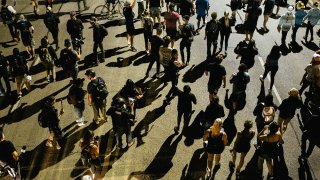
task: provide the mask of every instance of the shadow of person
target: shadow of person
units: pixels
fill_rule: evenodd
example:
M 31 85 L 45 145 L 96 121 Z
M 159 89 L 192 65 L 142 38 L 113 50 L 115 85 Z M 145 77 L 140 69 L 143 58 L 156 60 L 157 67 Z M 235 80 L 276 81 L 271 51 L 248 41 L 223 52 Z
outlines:
M 274 162 L 273 173 L 274 171 L 274 177 L 275 179 L 288 180 L 292 180 L 292 178 L 288 176 L 289 174 L 287 166 L 285 161 L 283 147 L 280 143 L 278 150 L 278 157 L 273 160 Z
M 306 42 L 302 41 L 300 42 L 307 48 L 313 51 L 315 51 L 319 49 L 320 49 L 320 47 L 318 45 L 311 41 Z
M 307 159 L 303 159 L 299 157 L 298 159 L 299 165 L 298 170 L 299 180 L 312 180 L 313 178 L 310 168 L 309 164 Z
M 291 48 L 292 53 L 298 53 L 302 51 L 303 49 L 303 47 L 296 42 L 291 42 L 289 45 L 290 50 Z
M 292 50 L 288 47 L 286 46 L 288 45 L 282 44 L 278 47 L 280 47 L 280 50 L 283 56 L 284 56 L 288 55 L 291 51 Z
M 137 124 L 132 133 L 134 138 L 135 137 L 136 137 L 138 142 L 137 145 L 137 147 L 143 144 L 144 144 L 142 137 L 147 136 L 148 132 L 153 128 L 150 128 L 149 125 L 153 123 L 156 120 L 162 115 L 164 114 L 165 110 L 166 104 L 161 104 L 163 105 L 151 111 L 148 111 L 143 119 Z M 144 131 L 143 135 L 142 132 L 142 131 Z
M 200 64 L 196 65 L 192 65 L 192 66 L 183 76 L 182 81 L 185 82 L 193 83 L 194 82 L 198 79 L 201 78 L 204 73 L 205 69 L 205 66 L 207 62 L 205 61 L 201 62 Z
M 145 53 L 144 51 L 140 51 L 133 55 L 128 57 L 119 57 L 117 58 L 117 62 L 111 62 L 107 64 L 106 65 L 106 66 L 111 67 L 118 67 L 118 68 L 130 66 L 132 62 L 139 58 L 140 57 L 146 54 Z
M 132 172 L 128 178 L 128 179 L 132 179 L 137 178 L 134 176 L 142 175 L 142 174 L 148 178 L 146 179 L 160 179 L 171 169 L 173 165 L 172 160 L 176 152 L 177 148 L 178 145 L 182 138 L 182 134 L 178 135 L 176 139 L 173 141 L 175 134 L 171 134 L 165 141 L 162 145 L 152 161 L 148 166 L 143 172 Z
M 137 86 L 141 88 L 144 93 L 144 97 L 140 100 L 139 105 L 140 106 L 136 108 L 143 108 L 147 106 L 152 104 L 152 102 L 161 97 L 161 93 L 159 96 L 159 93 L 163 90 L 165 86 L 161 86 L 162 82 L 163 82 L 163 78 L 159 79 L 155 79 L 157 80 L 151 79 L 149 81 L 145 82 L 139 80 L 136 84 Z
M 227 118 L 224 120 L 223 125 L 224 131 L 225 131 L 227 135 L 228 143 L 227 145 L 230 145 L 231 144 L 233 140 L 236 135 L 237 131 L 237 129 L 235 125 L 235 116 L 234 111 L 230 110 L 229 111 Z
M 241 173 L 240 171 L 240 178 L 241 180 L 252 179 L 258 179 L 257 169 L 258 159 L 258 155 L 256 150 L 255 152 L 251 159 L 247 164 L 245 168 Z
M 188 165 L 187 163 L 183 169 L 182 174 L 180 179 L 182 180 L 199 179 L 204 179 L 205 175 L 206 166 L 207 158 L 207 153 L 206 153 L 204 148 L 200 148 L 195 151 Z
M 190 126 L 186 128 L 183 134 L 186 137 L 184 143 L 186 146 L 190 146 L 194 143 L 194 139 L 198 139 L 202 138 L 204 130 L 203 129 L 202 124 L 204 121 L 204 111 L 201 110 L 197 115 L 194 120 Z

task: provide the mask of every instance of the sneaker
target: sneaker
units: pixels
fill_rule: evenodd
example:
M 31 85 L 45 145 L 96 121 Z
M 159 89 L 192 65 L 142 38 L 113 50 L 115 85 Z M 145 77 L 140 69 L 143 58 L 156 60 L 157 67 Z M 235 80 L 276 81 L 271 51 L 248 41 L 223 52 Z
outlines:
M 135 143 L 135 139 L 134 139 L 129 143 L 128 144 L 128 148 L 129 148 Z
M 138 50 L 136 48 L 132 46 L 131 49 L 131 51 L 136 52 Z
M 46 146 L 52 148 L 50 147 L 54 147 L 53 146 L 51 141 L 47 141 L 46 144 Z
M 61 148 L 61 146 L 57 144 L 56 147 L 57 150 L 60 150 Z
M 79 122 L 77 125 L 80 127 L 85 125 L 85 123 L 83 122 Z

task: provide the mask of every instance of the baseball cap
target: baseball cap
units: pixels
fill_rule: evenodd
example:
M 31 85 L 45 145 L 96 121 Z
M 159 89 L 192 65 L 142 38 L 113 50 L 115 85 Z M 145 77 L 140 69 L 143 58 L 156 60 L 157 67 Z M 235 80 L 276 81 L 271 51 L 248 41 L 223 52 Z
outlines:
M 294 10 L 294 6 L 290 5 L 287 7 L 287 9 L 290 13 L 291 12 Z

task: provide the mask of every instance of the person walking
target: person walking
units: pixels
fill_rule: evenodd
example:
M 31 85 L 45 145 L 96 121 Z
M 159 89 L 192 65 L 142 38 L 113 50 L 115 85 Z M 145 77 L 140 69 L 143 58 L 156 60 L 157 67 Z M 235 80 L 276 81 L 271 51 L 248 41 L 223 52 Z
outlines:
M 164 44 L 164 40 L 161 37 L 162 32 L 162 28 L 157 28 L 156 31 L 156 35 L 153 35 L 150 40 L 148 46 L 150 50 L 150 55 L 148 56 L 149 62 L 148 69 L 147 67 L 146 77 L 150 76 L 149 75 L 149 73 L 154 63 L 156 62 L 156 77 L 160 77 L 160 53 L 159 55 L 160 47 Z M 151 46 L 151 50 L 150 48 Z
M 100 77 L 96 77 L 96 73 L 91 69 L 88 69 L 85 73 L 85 74 L 90 81 L 87 86 L 88 98 L 88 102 L 90 106 L 92 106 L 94 114 L 93 121 L 97 124 L 98 124 L 102 121 L 107 121 L 106 112 L 106 106 L 108 93 L 106 84 L 104 80 Z
M 267 27 L 267 23 L 269 19 L 269 18 L 272 14 L 275 4 L 275 1 L 277 0 L 265 0 L 263 4 L 265 5 L 263 14 L 264 16 L 263 26 L 262 29 L 264 32 L 265 33 L 269 32 L 269 29 Z
M 277 158 L 278 154 L 278 143 L 282 140 L 282 136 L 279 130 L 279 126 L 278 126 L 277 122 L 273 122 L 268 126 L 264 126 L 264 128 L 260 131 L 258 135 L 257 135 L 259 140 L 263 142 L 257 151 L 258 156 L 258 163 L 257 167 L 258 169 L 257 171 L 258 179 L 260 179 L 264 176 L 262 176 L 263 172 L 263 166 L 264 160 L 266 160 L 268 171 L 268 175 L 267 179 L 273 179 L 273 173 L 274 163 L 273 161 Z M 269 133 L 264 133 L 269 129 Z
M 219 21 L 216 20 L 217 16 L 217 14 L 218 13 L 214 12 L 211 14 L 211 18 L 212 18 L 206 25 L 205 31 L 205 35 L 204 40 L 207 40 L 207 59 L 209 59 L 213 56 L 214 58 L 217 48 L 217 42 L 220 29 L 220 25 Z M 213 51 L 211 54 L 211 47 L 213 44 Z
M 258 55 L 258 50 L 255 45 L 255 41 L 253 40 L 252 40 L 247 44 L 249 45 L 241 47 L 238 56 L 237 55 L 236 60 L 240 55 L 241 57 L 240 64 L 245 64 L 247 66 L 247 70 L 251 69 L 254 65 L 255 61 L 255 56 Z
M 307 24 L 306 33 L 305 31 L 305 36 L 303 37 L 306 42 L 307 42 L 308 38 L 309 31 L 311 36 L 310 41 L 313 41 L 313 29 L 315 25 L 319 22 L 320 18 L 320 9 L 318 7 L 319 3 L 318 2 L 314 2 L 312 8 L 308 11 L 307 15 L 303 18 L 303 21 L 308 20 Z
M 217 120 L 216 118 L 212 126 L 204 132 L 203 139 L 206 145 L 206 151 L 208 155 L 206 171 L 206 179 L 210 179 L 214 173 L 215 173 L 220 169 L 221 165 L 220 163 L 221 155 L 224 149 L 227 144 L 227 134 L 223 131 L 222 126 L 222 121 L 219 117 Z M 212 168 L 213 164 L 213 160 L 215 160 L 215 165 L 213 170 Z
M 48 97 L 42 110 L 44 112 L 46 120 L 47 118 L 49 131 L 49 136 L 46 143 L 46 146 L 51 148 L 52 146 L 53 148 L 53 143 L 56 142 L 56 149 L 60 151 L 61 147 L 59 143 L 59 141 L 63 136 L 64 134 L 60 126 L 60 117 L 64 114 L 64 110 L 61 106 L 61 108 L 58 115 L 58 111 L 54 106 L 54 102 L 55 104 L 56 100 L 54 96 L 49 96 L 51 97 Z
M 134 21 L 133 23 L 134 16 L 133 9 L 136 3 L 136 0 L 132 0 L 132 2 L 126 1 L 124 5 L 123 12 L 123 13 L 125 17 L 126 26 L 127 40 L 128 45 L 131 50 L 131 51 L 136 52 L 137 50 L 134 46 L 134 40 L 135 32 Z
M 260 1 L 258 0 L 253 0 L 252 5 L 248 5 L 247 8 L 246 13 L 247 11 L 247 18 L 245 22 L 245 32 L 246 36 L 245 40 L 247 41 L 252 40 L 254 32 L 256 28 L 259 17 L 262 13 L 262 9 L 258 6 L 260 6 Z M 250 37 L 247 36 L 250 35 Z
M 67 96 L 68 103 L 73 105 L 74 109 L 74 113 L 76 118 L 76 122 L 78 126 L 82 126 L 85 125 L 84 122 L 84 115 L 83 115 L 85 108 L 84 98 L 87 93 L 87 91 L 83 90 L 83 83 L 85 79 L 83 78 L 78 78 L 72 83 L 74 84 L 70 87 L 69 92 Z
M 215 62 L 210 63 L 206 66 L 205 71 L 206 76 L 208 76 L 208 73 L 210 73 L 208 84 L 209 99 L 212 100 L 214 96 L 217 96 L 219 90 L 223 82 L 223 88 L 227 87 L 226 86 L 226 72 L 225 68 L 221 63 L 223 60 L 223 56 L 224 55 L 220 54 L 216 57 Z
M 162 45 L 159 49 L 160 64 L 162 64 L 164 68 L 165 76 L 165 85 L 166 85 L 168 77 L 167 79 L 166 75 L 167 77 L 167 69 L 169 65 L 169 63 L 172 58 L 172 50 L 173 50 L 169 45 L 171 41 L 171 38 L 169 36 L 165 36 L 163 39 L 163 47 Z M 160 76 L 158 73 L 157 78 L 161 77 Z
M 138 14 L 137 19 L 142 19 L 143 17 L 144 11 L 145 13 L 144 0 L 137 0 L 138 8 Z
M 174 11 L 174 4 L 170 4 L 169 7 L 169 11 L 165 13 L 164 18 L 164 23 L 166 31 L 166 35 L 170 37 L 171 43 L 171 48 L 175 47 L 174 46 L 174 44 L 177 39 L 176 34 L 177 36 L 177 22 L 179 26 L 181 25 L 180 16 L 180 14 L 179 13 Z
M 191 47 L 192 43 L 194 40 L 194 36 L 196 33 L 195 29 L 193 24 L 189 23 L 190 16 L 186 15 L 182 17 L 184 18 L 183 19 L 184 23 L 182 28 L 181 29 L 182 39 L 180 43 L 180 52 L 182 60 L 182 63 L 186 66 L 189 64 L 191 55 Z M 187 50 L 187 61 L 185 61 L 184 51 L 185 47 Z
M 153 20 L 150 16 L 150 15 L 149 11 L 145 10 L 147 11 L 144 11 L 144 15 L 141 22 L 142 22 L 142 26 L 144 31 L 143 30 L 144 34 L 144 39 L 146 52 L 147 54 L 151 53 L 149 51 L 149 43 L 151 40 L 153 32 L 154 25 L 154 21 Z
M 132 136 L 131 127 L 133 124 L 133 112 L 134 104 L 132 103 L 128 104 L 127 105 L 125 100 L 121 97 L 117 97 L 112 103 L 112 105 L 106 113 L 112 117 L 112 123 L 113 129 L 115 133 L 114 134 L 116 141 L 116 145 L 117 149 L 123 149 L 122 144 L 122 136 L 124 132 L 126 135 L 126 140 L 128 149 L 129 148 L 134 144 L 135 140 Z
M 17 32 L 20 32 L 22 42 L 25 47 L 27 52 L 29 56 L 28 58 L 30 59 L 34 59 L 35 55 L 35 51 L 34 49 L 35 43 L 33 39 L 34 28 L 30 22 L 26 19 L 25 19 L 24 15 L 20 15 L 19 19 L 17 23 Z
M 93 49 L 93 53 L 95 57 L 93 61 L 94 64 L 97 65 L 100 63 L 98 62 L 105 62 L 105 54 L 104 50 L 103 43 L 104 38 L 108 35 L 108 32 L 106 28 L 101 25 L 97 22 L 97 18 L 92 16 L 90 24 L 92 25 L 93 29 L 93 38 L 94 44 Z M 98 54 L 97 49 L 99 47 L 101 51 L 101 58 L 100 60 Z
M 266 78 L 268 73 L 270 72 L 271 73 L 270 76 L 271 80 L 270 82 L 269 93 L 271 93 L 273 85 L 274 85 L 274 79 L 276 74 L 278 70 L 278 62 L 281 56 L 281 53 L 280 48 L 278 45 L 274 45 L 271 50 L 269 54 L 266 59 L 266 61 L 264 65 L 265 69 L 263 75 L 260 75 L 260 79 L 262 82 Z
M 179 6 L 180 14 L 182 17 L 186 16 L 186 15 L 190 17 L 191 16 L 194 14 L 195 8 L 194 1 L 192 0 L 180 0 L 179 2 Z
M 174 129 L 175 133 L 179 133 L 180 125 L 182 118 L 183 115 L 184 121 L 183 131 L 188 127 L 192 112 L 192 103 L 195 104 L 197 104 L 197 100 L 194 94 L 192 92 L 191 94 L 191 89 L 189 85 L 185 85 L 183 88 L 183 91 L 177 88 L 177 93 L 176 93 L 178 97 L 177 112 L 178 110 L 177 122 L 177 126 L 174 127 Z
M 39 57 L 42 63 L 46 70 L 47 74 L 46 78 L 48 83 L 52 82 L 51 81 L 50 73 L 51 75 L 52 73 L 53 81 L 54 83 L 56 80 L 56 74 L 54 62 L 57 61 L 58 58 L 56 53 L 52 46 L 49 46 L 49 43 L 47 38 L 46 36 L 41 39 L 41 45 L 38 50 L 39 50 Z
M 29 66 L 26 60 L 23 56 L 20 55 L 20 52 L 18 48 L 14 48 L 13 51 L 13 55 L 12 59 L 9 63 L 11 68 L 12 68 L 12 75 L 15 79 L 15 80 L 17 87 L 17 95 L 19 100 L 22 96 L 22 82 L 25 81 L 27 91 L 31 91 L 31 87 L 30 80 L 27 80 L 27 76 L 29 75 Z
M 298 30 L 302 25 L 304 21 L 303 20 L 304 18 L 307 14 L 305 10 L 303 9 L 305 9 L 305 5 L 302 1 L 298 1 L 296 4 L 296 10 L 294 15 L 295 17 L 295 24 L 292 30 L 292 40 L 291 44 L 297 44 L 296 39 L 296 34 Z
M 202 18 L 203 24 L 204 27 L 206 23 L 206 17 L 208 14 L 209 6 L 210 8 L 209 1 L 207 0 L 196 0 L 195 6 L 196 5 L 197 21 L 197 31 L 199 34 L 200 28 L 200 22 Z
M 320 58 L 320 54 L 316 53 L 315 53 L 311 61 L 306 67 L 304 70 L 305 70 L 305 72 L 300 83 L 301 86 L 299 90 L 299 94 L 302 95 L 303 91 L 308 87 L 317 81 L 315 80 L 317 79 L 315 73 L 316 75 L 315 67 L 320 64 Z M 318 58 L 319 60 L 317 60 Z
M 157 23 L 160 24 L 161 22 L 161 7 L 164 7 L 164 1 L 162 0 L 148 0 L 149 2 L 149 4 L 150 14 L 154 22 L 156 22 L 156 17 L 157 19 Z M 147 8 L 148 6 L 148 1 L 147 3 Z
M 230 151 L 232 154 L 232 161 L 229 161 L 229 167 L 231 172 L 233 172 L 235 168 L 235 163 L 237 158 L 237 154 L 240 153 L 240 158 L 238 166 L 236 168 L 236 179 L 239 179 L 240 173 L 241 168 L 243 167 L 245 158 L 251 147 L 251 141 L 255 135 L 255 131 L 252 129 L 253 125 L 253 122 L 250 120 L 246 120 L 244 123 L 244 128 L 242 131 L 238 132 L 237 131 L 236 139 L 234 143 L 233 147 Z
M 225 117 L 224 108 L 223 106 L 219 104 L 219 97 L 217 96 L 213 96 L 213 97 L 210 101 L 209 105 L 206 107 L 204 115 L 205 121 L 204 126 L 204 130 L 205 130 L 211 127 L 216 119 L 219 118 Z
M 83 39 L 83 31 L 84 27 L 82 22 L 81 20 L 76 18 L 77 15 L 76 12 L 72 11 L 71 13 L 70 11 L 70 18 L 67 22 L 67 31 L 70 36 L 72 42 L 73 48 L 77 50 L 80 49 L 80 54 L 81 52 L 81 47 L 79 47 L 78 41 L 82 41 Z
M 223 17 L 219 19 L 220 31 L 220 47 L 219 51 L 222 51 L 223 45 L 223 41 L 225 41 L 225 47 L 224 51 L 225 55 L 227 55 L 228 43 L 229 38 L 232 31 L 231 28 L 231 24 L 232 20 L 233 19 L 229 18 L 229 12 L 227 11 L 225 11 Z
M 60 20 L 58 16 L 52 12 L 52 8 L 51 7 L 47 7 L 47 9 L 46 13 L 44 17 L 44 23 L 48 30 L 52 35 L 53 40 L 54 40 L 52 44 L 54 44 L 56 45 L 56 49 L 54 50 L 58 51 L 60 49 L 59 44 L 59 36 L 58 38 L 59 30 L 59 26 Z
M 288 92 L 289 96 L 289 97 L 283 100 L 280 105 L 278 109 L 279 109 L 278 124 L 280 127 L 280 131 L 282 135 L 285 133 L 288 124 L 294 116 L 296 110 L 301 108 L 303 104 L 302 100 L 299 94 L 299 91 L 295 88 L 293 88 Z
M 78 52 L 71 48 L 71 40 L 66 38 L 64 42 L 65 48 L 61 50 L 60 55 L 61 64 L 64 72 L 67 77 L 71 76 L 72 80 L 73 80 L 77 79 L 79 70 L 78 67 L 78 61 L 80 60 L 81 56 L 79 50 L 78 51 Z
M 291 27 L 294 28 L 295 22 L 295 15 L 291 12 L 295 9 L 294 8 L 291 4 L 287 9 L 288 11 L 280 17 L 279 23 L 277 27 L 278 32 L 280 32 L 281 30 L 282 35 L 281 40 L 281 44 L 282 46 L 286 46 L 286 39 L 288 32 L 291 28 Z
M 6 88 L 5 94 L 8 95 L 11 93 L 11 87 L 9 79 L 8 67 L 9 63 L 6 58 L 1 54 L 3 53 L 1 49 L 0 52 L 0 85 L 1 91 L 3 90 L 2 79 L 1 81 L 2 77 L 4 82 L 5 82 Z
M 16 11 L 12 6 L 8 5 L 7 5 L 6 1 L 2 0 L 1 3 L 1 17 L 3 21 L 4 24 L 8 26 L 9 30 L 11 36 L 13 41 L 17 40 L 16 39 L 16 30 L 14 22 L 14 16 L 16 15 Z

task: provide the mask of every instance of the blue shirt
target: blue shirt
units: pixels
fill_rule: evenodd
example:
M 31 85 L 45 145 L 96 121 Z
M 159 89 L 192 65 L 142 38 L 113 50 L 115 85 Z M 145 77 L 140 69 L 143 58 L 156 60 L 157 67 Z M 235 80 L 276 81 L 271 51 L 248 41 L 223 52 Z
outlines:
M 196 3 L 196 12 L 198 16 L 205 16 L 208 8 L 209 8 L 209 1 L 207 0 L 197 0 Z
M 308 14 L 303 10 L 297 10 L 295 13 L 295 24 L 298 25 L 302 25 L 303 23 L 303 18 Z

